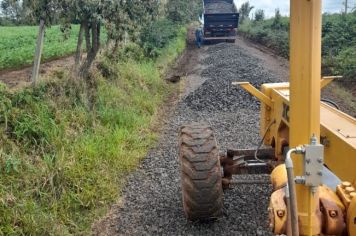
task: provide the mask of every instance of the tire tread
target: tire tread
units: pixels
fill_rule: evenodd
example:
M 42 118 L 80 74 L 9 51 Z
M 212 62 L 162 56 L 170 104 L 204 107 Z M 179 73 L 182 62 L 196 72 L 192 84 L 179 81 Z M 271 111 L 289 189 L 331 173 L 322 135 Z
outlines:
M 190 220 L 194 221 L 198 220 L 202 221 L 215 219 L 222 215 L 223 195 L 221 179 L 221 169 L 218 154 L 219 153 L 213 131 L 207 124 L 193 123 L 181 127 L 179 139 L 179 155 L 181 166 L 181 181 L 183 201 L 183 206 L 186 217 Z

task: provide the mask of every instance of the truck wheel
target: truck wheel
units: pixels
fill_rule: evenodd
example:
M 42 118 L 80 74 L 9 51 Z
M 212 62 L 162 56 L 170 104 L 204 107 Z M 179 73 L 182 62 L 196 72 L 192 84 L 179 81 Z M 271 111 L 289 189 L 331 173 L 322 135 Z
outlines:
M 209 221 L 217 218 L 222 215 L 223 199 L 221 168 L 219 158 L 219 153 L 213 131 L 207 124 L 193 123 L 188 125 L 183 126 L 180 131 L 179 146 L 179 156 L 181 167 L 181 181 L 183 205 L 184 211 L 187 218 L 192 221 Z

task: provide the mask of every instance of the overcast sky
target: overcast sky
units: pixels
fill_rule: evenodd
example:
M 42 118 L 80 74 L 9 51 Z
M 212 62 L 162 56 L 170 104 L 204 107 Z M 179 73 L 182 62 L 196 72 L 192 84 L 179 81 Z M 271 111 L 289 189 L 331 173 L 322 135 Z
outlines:
M 281 14 L 286 16 L 289 15 L 289 5 L 290 1 L 288 0 L 250 0 L 249 1 L 251 5 L 255 7 L 255 9 L 262 9 L 264 10 L 267 17 L 269 17 L 274 16 L 275 12 L 275 9 L 279 8 L 281 12 Z M 323 10 L 324 12 L 335 13 L 342 12 L 340 11 L 345 8 L 343 4 L 344 0 L 324 0 L 322 1 L 323 5 Z M 356 0 L 349 0 L 349 3 L 350 9 L 356 7 Z M 243 3 L 249 0 L 246 0 L 234 0 L 238 8 L 240 7 L 242 3 Z

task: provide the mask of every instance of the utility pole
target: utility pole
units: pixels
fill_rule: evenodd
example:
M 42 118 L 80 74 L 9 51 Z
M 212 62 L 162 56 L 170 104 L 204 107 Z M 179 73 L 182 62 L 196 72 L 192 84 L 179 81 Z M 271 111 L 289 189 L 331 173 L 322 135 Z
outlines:
M 348 10 L 348 0 L 345 0 L 344 4 L 345 6 L 345 14 L 347 14 Z

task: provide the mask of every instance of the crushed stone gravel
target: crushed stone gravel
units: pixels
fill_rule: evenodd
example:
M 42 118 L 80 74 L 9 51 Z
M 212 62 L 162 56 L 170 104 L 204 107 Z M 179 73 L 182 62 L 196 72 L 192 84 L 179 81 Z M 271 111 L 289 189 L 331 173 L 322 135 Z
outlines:
M 222 2 L 209 3 L 205 4 L 204 8 L 206 14 L 226 13 L 235 13 L 237 12 L 236 8 L 234 4 L 231 4 L 227 2 L 221 1 Z
M 114 209 L 110 218 L 105 224 L 111 230 L 102 231 L 112 235 L 247 235 L 272 235 L 268 227 L 268 215 L 267 211 L 269 199 L 271 192 L 271 185 L 260 185 L 256 184 L 235 186 L 232 190 L 224 191 L 224 216 L 215 222 L 207 224 L 189 222 L 185 219 L 181 203 L 180 176 L 178 157 L 178 129 L 182 124 L 192 121 L 206 121 L 210 123 L 214 130 L 221 152 L 229 147 L 238 148 L 256 148 L 260 140 L 259 133 L 259 103 L 250 95 L 241 89 L 230 86 L 232 81 L 248 81 L 257 86 L 267 82 L 279 82 L 278 78 L 259 64 L 259 60 L 251 56 L 236 44 L 223 44 L 209 46 L 207 50 L 200 52 L 206 54 L 199 63 L 205 67 L 199 75 L 204 82 L 195 90 L 186 96 L 182 97 L 164 126 L 163 133 L 157 146 L 151 150 L 143 161 L 140 168 L 130 176 L 126 186 L 123 190 L 121 204 Z M 260 175 L 249 175 L 234 177 L 242 179 L 269 179 L 269 175 L 264 174 Z

